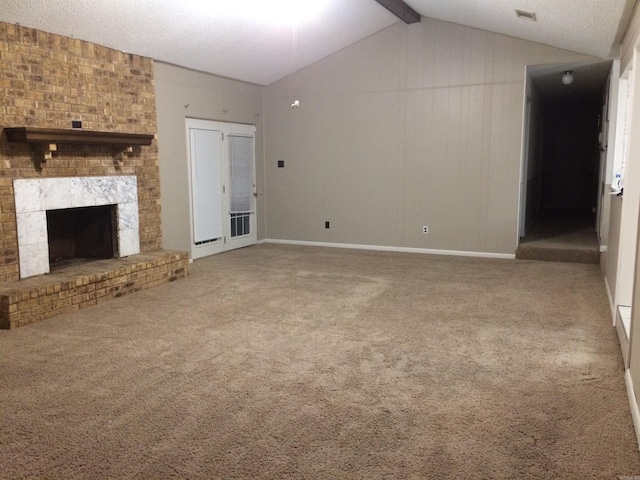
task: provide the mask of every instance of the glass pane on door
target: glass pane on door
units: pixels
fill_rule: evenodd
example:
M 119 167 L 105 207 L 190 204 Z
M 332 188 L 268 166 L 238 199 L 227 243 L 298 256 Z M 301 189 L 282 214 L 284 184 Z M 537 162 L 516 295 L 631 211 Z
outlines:
M 254 189 L 253 168 L 253 137 L 239 136 L 229 136 L 230 146 L 230 233 L 231 238 L 251 234 L 250 225 L 250 219 Z

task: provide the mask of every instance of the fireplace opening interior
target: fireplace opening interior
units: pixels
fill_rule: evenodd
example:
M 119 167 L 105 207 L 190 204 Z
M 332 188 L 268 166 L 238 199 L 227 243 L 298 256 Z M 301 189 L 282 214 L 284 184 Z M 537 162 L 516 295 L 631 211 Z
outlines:
M 49 261 L 51 270 L 57 266 L 62 266 L 74 261 L 93 259 L 105 259 L 112 258 L 117 255 L 117 239 L 114 233 L 114 227 L 117 223 L 117 205 L 105 205 L 101 206 L 51 210 L 46 211 L 49 252 Z

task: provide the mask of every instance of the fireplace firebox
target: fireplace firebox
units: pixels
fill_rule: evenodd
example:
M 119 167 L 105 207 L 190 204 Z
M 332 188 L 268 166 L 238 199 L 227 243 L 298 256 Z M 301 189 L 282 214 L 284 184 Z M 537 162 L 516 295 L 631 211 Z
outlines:
M 113 258 L 117 251 L 117 239 L 113 233 L 113 226 L 117 220 L 115 205 L 100 206 L 50 210 L 46 211 L 47 228 L 49 251 L 49 262 L 51 270 L 59 265 L 68 263 L 72 260 L 101 259 Z

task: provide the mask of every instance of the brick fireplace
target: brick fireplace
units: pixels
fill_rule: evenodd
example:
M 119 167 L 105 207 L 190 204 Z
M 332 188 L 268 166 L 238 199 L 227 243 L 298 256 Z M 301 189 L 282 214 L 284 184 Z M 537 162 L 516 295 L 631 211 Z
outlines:
M 152 60 L 90 43 L 37 30 L 0 22 L 0 210 L 0 328 L 10 328 L 29 323 L 188 275 L 187 253 L 162 251 L 158 154 L 155 138 L 156 118 Z M 108 254 L 93 254 L 77 246 L 83 241 L 93 243 L 103 234 L 77 233 L 78 227 L 72 229 L 79 238 L 69 240 L 69 224 L 76 224 L 81 216 L 86 224 L 93 214 L 111 218 L 112 251 Z M 13 132 L 20 129 L 45 133 L 53 138 L 16 139 Z M 52 262 L 68 255 L 89 260 L 51 269 Z M 63 210 L 83 209 L 65 218 Z M 87 210 L 103 206 L 109 213 Z M 80 132 L 70 138 L 68 131 Z M 134 147 L 126 147 L 131 138 Z M 87 229 L 106 228 L 93 225 Z

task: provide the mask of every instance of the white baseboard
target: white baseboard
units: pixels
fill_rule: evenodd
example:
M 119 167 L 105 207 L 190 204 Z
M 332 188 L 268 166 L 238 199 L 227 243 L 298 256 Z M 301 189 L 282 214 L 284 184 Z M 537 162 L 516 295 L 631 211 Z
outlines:
M 618 338 L 625 369 L 629 368 L 629 342 L 630 320 L 630 307 L 618 306 L 617 308 L 615 324 L 615 328 Z
M 324 247 L 354 249 L 393 252 L 426 254 L 456 256 L 476 257 L 502 259 L 515 259 L 515 254 L 508 254 L 481 252 L 474 252 L 450 250 L 429 249 L 401 247 L 370 245 L 335 243 L 274 239 L 264 239 L 257 243 L 289 244 L 290 245 L 313 246 Z
M 636 437 L 639 448 L 640 450 L 640 409 L 638 405 L 633 384 L 633 381 L 629 369 L 627 369 L 625 373 L 625 380 L 627 391 L 628 398 L 629 400 Z

